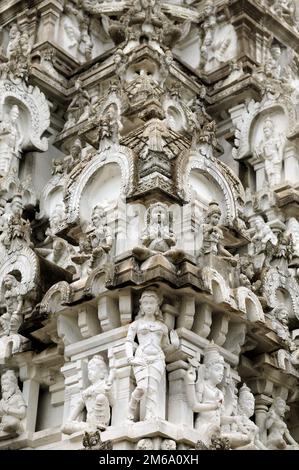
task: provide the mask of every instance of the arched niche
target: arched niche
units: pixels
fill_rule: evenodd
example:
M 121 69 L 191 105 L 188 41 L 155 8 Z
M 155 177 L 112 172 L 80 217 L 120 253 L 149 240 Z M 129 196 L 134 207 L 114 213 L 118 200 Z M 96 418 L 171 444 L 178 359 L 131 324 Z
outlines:
M 93 207 L 106 201 L 117 201 L 121 193 L 121 171 L 118 164 L 112 162 L 98 169 L 92 176 L 85 186 L 82 192 L 80 202 L 80 220 L 82 224 L 86 224 L 90 220 L 92 209 Z
M 222 210 L 222 223 L 230 222 L 237 217 L 238 208 L 238 204 L 243 201 L 245 197 L 243 188 L 240 181 L 226 165 L 215 158 L 209 158 L 200 150 L 184 153 L 179 157 L 176 169 L 176 175 L 178 191 L 182 198 L 190 202 L 196 190 L 196 197 L 205 210 L 208 206 L 209 202 L 213 199 L 217 201 Z
M 208 206 L 211 201 L 216 201 L 218 202 L 222 212 L 222 219 L 225 220 L 226 218 L 226 208 L 225 203 L 223 200 L 221 189 L 214 179 L 208 174 L 204 173 L 198 168 L 194 168 L 190 170 L 189 179 L 189 184 L 192 189 L 193 196 L 198 202 L 200 206 L 206 210 Z
M 255 116 L 250 127 L 249 138 L 249 142 L 251 153 L 256 148 L 263 137 L 263 126 L 266 119 L 269 118 L 273 121 L 274 127 L 278 132 L 283 133 L 288 129 L 289 121 L 288 117 L 285 113 L 282 107 L 276 105 L 275 107 L 268 109 L 262 111 L 262 112 Z
M 48 103 L 46 97 L 37 86 L 33 87 L 28 87 L 15 84 L 6 79 L 0 82 L 0 115 L 1 119 L 6 117 L 14 104 L 19 107 L 19 115 L 17 123 L 22 135 L 22 142 L 21 146 L 22 150 L 33 150 L 46 151 L 48 147 L 48 138 L 42 137 L 44 133 L 50 125 L 50 112 Z
M 180 103 L 176 100 L 167 97 L 163 102 L 163 108 L 165 112 L 166 120 L 168 127 L 175 132 L 182 132 L 187 129 L 187 121 L 185 112 L 183 108 Z
M 44 188 L 40 200 L 40 209 L 39 218 L 46 217 L 51 217 L 57 205 L 64 205 L 64 191 L 65 179 L 60 175 L 54 175 L 48 183 Z
M 110 203 L 115 202 L 123 196 L 127 196 L 132 192 L 133 184 L 134 159 L 131 151 L 124 147 L 115 145 L 111 149 L 101 152 L 97 155 L 82 168 L 82 163 L 78 164 L 71 173 L 65 187 L 65 192 L 67 204 L 67 215 L 69 223 L 76 223 L 81 222 L 84 226 L 90 219 L 92 208 L 97 204 Z
M 295 277 L 287 276 L 279 272 L 274 268 L 270 268 L 263 276 L 262 284 L 263 294 L 269 307 L 274 308 L 280 304 L 287 306 L 289 311 L 289 319 L 299 319 L 299 285 Z

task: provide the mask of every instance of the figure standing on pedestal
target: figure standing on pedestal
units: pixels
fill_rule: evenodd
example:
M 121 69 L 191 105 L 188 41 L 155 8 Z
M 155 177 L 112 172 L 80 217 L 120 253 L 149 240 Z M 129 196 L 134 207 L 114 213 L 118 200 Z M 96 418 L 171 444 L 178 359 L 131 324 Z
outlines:
M 19 388 L 17 378 L 15 372 L 12 370 L 8 370 L 1 375 L 1 395 L 2 397 L 0 401 L 0 439 L 12 437 L 17 434 L 21 434 L 22 430 L 22 426 L 21 421 L 25 418 L 26 412 L 26 405 L 22 393 Z
M 170 341 L 168 327 L 165 325 L 160 308 L 163 300 L 155 290 L 150 289 L 143 292 L 140 301 L 140 309 L 135 321 L 130 325 L 127 336 L 126 345 L 126 352 L 129 364 L 133 366 L 134 373 L 136 381 L 136 387 L 132 393 L 129 408 L 128 419 L 134 422 L 137 406 L 141 399 L 145 399 L 145 413 L 144 420 L 150 420 L 158 417 L 159 399 L 159 386 L 165 373 L 165 355 L 170 354 L 179 348 L 179 339 L 174 331 L 170 331 Z M 134 355 L 134 342 L 136 335 L 138 340 L 138 346 Z
M 21 133 L 20 127 L 18 122 L 20 113 L 18 105 L 13 105 L 11 108 L 9 113 L 5 115 L 3 120 L 0 123 L 0 175 L 5 175 L 11 172 L 18 172 L 20 154 L 21 150 L 21 146 L 23 139 Z
M 110 409 L 114 402 L 114 397 L 112 391 L 113 376 L 108 374 L 108 369 L 104 359 L 100 356 L 95 356 L 88 362 L 88 377 L 91 383 L 89 387 L 81 393 L 81 397 L 71 413 L 67 422 L 62 427 L 62 432 L 66 434 L 70 434 L 81 431 L 85 431 L 91 433 L 97 430 L 103 430 L 109 425 L 111 412 Z M 87 412 L 86 418 L 86 422 L 80 421 L 78 419 L 85 407 Z
M 258 157 L 262 157 L 265 162 L 265 172 L 267 181 L 270 186 L 278 185 L 281 181 L 282 171 L 283 151 L 285 140 L 282 135 L 278 132 L 276 132 L 273 120 L 271 118 L 267 118 L 264 123 L 263 130 L 264 136 L 260 142 L 256 154 Z

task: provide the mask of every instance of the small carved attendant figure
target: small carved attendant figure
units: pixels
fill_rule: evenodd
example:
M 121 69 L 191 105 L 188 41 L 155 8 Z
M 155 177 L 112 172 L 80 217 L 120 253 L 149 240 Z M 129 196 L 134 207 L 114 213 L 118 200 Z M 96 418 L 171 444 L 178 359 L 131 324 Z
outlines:
M 257 425 L 250 419 L 254 414 L 255 406 L 255 400 L 253 395 L 248 387 L 244 383 L 239 392 L 238 406 L 237 415 L 235 418 L 236 422 L 235 427 L 237 427 L 237 431 L 247 439 L 251 442 L 238 447 L 238 449 L 247 450 L 256 450 L 254 449 L 266 450 L 266 448 L 260 440 L 259 437 L 259 429 Z
M 18 172 L 18 160 L 20 157 L 21 146 L 23 139 L 21 133 L 20 127 L 18 122 L 19 118 L 19 108 L 17 105 L 13 105 L 10 111 L 4 118 L 0 123 L 0 174 L 5 174 L 11 171 Z
M 64 131 L 72 127 L 76 124 L 81 122 L 88 118 L 90 113 L 90 97 L 87 91 L 82 88 L 82 83 L 79 78 L 75 83 L 75 95 L 70 104 L 67 110 L 67 120 L 64 127 Z
M 270 186 L 273 186 L 279 184 L 281 180 L 282 168 L 283 155 L 283 151 L 285 140 L 280 132 L 276 132 L 273 120 L 271 118 L 267 118 L 264 123 L 263 130 L 264 136 L 259 144 L 256 154 L 264 159 L 265 163 L 265 171 L 267 180 Z
M 1 377 L 1 393 L 2 397 L 0 401 L 0 439 L 7 438 L 17 434 L 21 434 L 23 430 L 21 422 L 25 417 L 26 413 L 26 405 L 22 393 L 19 388 L 16 375 L 13 370 L 7 370 Z
M 170 341 L 168 329 L 164 322 L 160 308 L 162 301 L 158 293 L 154 290 L 147 290 L 143 292 L 140 301 L 140 311 L 134 322 L 130 325 L 127 336 L 126 347 L 126 352 L 129 364 L 133 366 L 134 373 L 136 381 L 136 387 L 132 394 L 129 406 L 129 410 L 128 419 L 134 422 L 136 409 L 138 404 L 142 398 L 145 400 L 145 413 L 144 420 L 151 420 L 159 415 L 159 388 L 165 373 L 165 356 L 177 350 L 179 346 L 179 339 L 174 331 L 170 331 Z M 134 342 L 136 335 L 138 340 L 138 346 L 134 356 Z
M 12 242 L 15 240 L 25 242 L 29 246 L 31 246 L 30 235 L 31 237 L 31 229 L 29 221 L 22 218 L 23 209 L 22 194 L 15 194 L 12 200 L 10 208 L 11 210 L 11 214 L 0 238 L 0 240 L 8 250 L 8 253 L 17 249 L 22 245 L 19 243 L 14 243 L 12 247 Z
M 290 333 L 288 325 L 288 320 L 289 314 L 287 308 L 283 305 L 279 305 L 274 308 L 273 313 L 272 327 L 276 333 L 277 333 L 278 337 L 282 339 L 284 343 L 290 347 L 292 344 Z
M 208 212 L 206 218 L 206 222 L 203 227 L 203 241 L 202 252 L 205 254 L 210 254 L 219 255 L 225 258 L 231 258 L 234 256 L 227 251 L 224 247 L 222 243 L 223 238 L 224 238 L 222 229 L 219 226 L 221 215 L 221 211 L 217 202 L 210 202 Z
M 112 389 L 113 375 L 108 373 L 108 369 L 104 359 L 100 356 L 95 356 L 88 362 L 88 377 L 92 385 L 82 392 L 79 401 L 71 413 L 67 423 L 62 426 L 62 432 L 66 434 L 71 434 L 79 431 L 94 432 L 97 430 L 103 430 L 109 425 L 110 419 L 110 407 L 113 406 L 114 400 Z M 78 419 L 85 407 L 87 412 L 86 418 L 86 422 L 79 421 Z
M 17 51 L 19 47 L 19 41 L 21 34 L 21 33 L 16 23 L 14 23 L 11 27 L 9 33 L 9 40 L 6 54 L 8 59 L 10 60 L 14 57 L 15 51 Z
M 254 235 L 251 240 L 254 246 L 254 256 L 265 252 L 267 243 L 269 242 L 273 245 L 277 245 L 277 238 L 269 226 L 265 222 L 261 216 L 257 216 L 252 220 L 255 231 Z
M 63 163 L 64 171 L 69 174 L 74 167 L 79 161 L 80 161 L 82 149 L 81 139 L 76 139 L 72 145 L 70 151 L 70 155 L 66 156 L 64 159 Z
M 8 273 L 4 278 L 2 286 L 2 290 L 4 299 L 4 304 L 6 308 L 6 312 L 0 317 L 0 326 L 1 324 L 0 335 L 2 330 L 5 335 L 9 336 L 9 335 L 17 333 L 21 325 L 22 321 L 22 316 L 23 298 L 20 292 L 20 284 L 14 276 Z
M 194 366 L 190 367 L 186 374 L 185 380 L 187 397 L 188 402 L 194 412 L 198 414 L 195 423 L 195 427 L 201 434 L 200 440 L 205 443 L 210 443 L 212 435 L 220 435 L 221 415 L 224 402 L 224 396 L 222 392 L 218 387 L 223 380 L 224 376 L 224 359 L 219 353 L 216 346 L 211 345 L 206 348 L 203 365 L 199 365 L 198 372 L 198 379 L 196 383 L 196 372 Z
M 286 409 L 286 404 L 285 400 L 279 397 L 274 398 L 274 399 L 265 421 L 265 425 L 267 432 L 267 440 L 266 444 L 268 449 L 275 450 L 295 450 L 299 449 L 299 445 L 292 437 L 284 421 L 284 417 Z
M 90 264 L 92 268 L 96 265 L 98 261 L 103 260 L 103 256 L 109 253 L 111 249 L 113 240 L 112 237 L 112 233 L 110 228 L 106 222 L 106 214 L 104 209 L 99 204 L 93 208 L 91 219 L 91 224 L 87 228 L 86 234 L 92 253 Z

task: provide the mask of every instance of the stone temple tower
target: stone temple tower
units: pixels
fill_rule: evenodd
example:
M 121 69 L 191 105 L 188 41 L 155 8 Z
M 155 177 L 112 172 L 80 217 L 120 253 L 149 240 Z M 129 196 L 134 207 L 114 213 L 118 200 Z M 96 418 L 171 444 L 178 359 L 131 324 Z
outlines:
M 155 449 L 299 449 L 299 55 L 299 2 L 295 0 L 131 0 L 18 0 L 0 4 L 0 449 L 61 449 L 110 448 L 114 450 Z

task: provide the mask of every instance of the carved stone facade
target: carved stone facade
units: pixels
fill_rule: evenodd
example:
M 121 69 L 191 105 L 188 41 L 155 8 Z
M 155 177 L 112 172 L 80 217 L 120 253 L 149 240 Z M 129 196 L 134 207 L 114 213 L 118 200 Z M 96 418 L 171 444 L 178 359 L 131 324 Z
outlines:
M 285 1 L 141 0 L 132 2 L 115 0 L 32 0 L 24 10 L 21 2 L 1 2 L 0 11 L 0 449 L 108 449 L 121 450 L 246 449 L 299 449 L 299 53 L 299 3 L 295 0 Z

